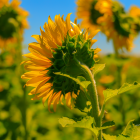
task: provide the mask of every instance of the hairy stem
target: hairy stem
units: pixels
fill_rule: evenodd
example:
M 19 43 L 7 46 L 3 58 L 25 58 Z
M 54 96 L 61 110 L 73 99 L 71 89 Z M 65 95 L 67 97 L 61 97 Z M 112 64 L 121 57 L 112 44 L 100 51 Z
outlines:
M 100 112 L 99 105 L 98 96 L 97 92 L 96 85 L 94 78 L 94 76 L 91 72 L 91 71 L 86 65 L 82 64 L 79 63 L 81 62 L 76 62 L 79 64 L 80 68 L 83 72 L 84 74 L 84 78 L 85 76 L 86 80 L 91 82 L 91 83 L 88 87 L 88 91 L 90 98 L 92 106 L 92 115 L 94 118 L 96 123 L 96 127 L 101 127 L 102 123 L 102 119 L 100 119 Z M 102 130 L 100 130 L 99 133 L 98 140 L 102 140 Z

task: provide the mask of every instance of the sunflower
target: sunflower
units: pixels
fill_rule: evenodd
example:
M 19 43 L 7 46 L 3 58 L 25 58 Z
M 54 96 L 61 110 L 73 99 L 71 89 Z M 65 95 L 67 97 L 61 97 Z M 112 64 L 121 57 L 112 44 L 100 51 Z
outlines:
M 0 3 L 0 22 L 1 20 L 0 25 L 0 46 L 1 48 L 6 46 L 9 43 L 17 42 L 17 38 L 15 34 L 18 34 L 19 37 L 19 34 L 23 34 L 24 29 L 28 28 L 28 24 L 26 19 L 28 15 L 28 12 L 24 10 L 20 7 L 19 6 L 21 2 L 17 0 L 10 1 L 12 2 L 10 3 L 9 4 L 9 0 L 1 0 Z M 20 39 L 21 40 L 22 40 L 21 36 Z
M 39 100 L 41 97 L 44 106 L 45 101 L 48 100 L 48 108 L 51 113 L 50 107 L 52 103 L 55 112 L 58 102 L 62 103 L 62 99 L 65 98 L 67 107 L 72 107 L 72 99 L 77 97 L 80 91 L 80 86 L 76 82 L 69 78 L 64 76 L 55 74 L 56 72 L 60 72 L 65 73 L 74 77 L 79 76 L 79 71 L 77 71 L 74 59 L 78 59 L 82 63 L 86 64 L 89 68 L 93 67 L 95 62 L 94 55 L 96 56 L 96 53 L 100 51 L 100 49 L 92 49 L 91 47 L 97 40 L 91 38 L 97 34 L 98 30 L 91 34 L 86 31 L 82 32 L 77 24 L 77 20 L 75 19 L 74 23 L 70 21 L 70 14 L 68 14 L 65 21 L 63 19 L 60 15 L 55 15 L 55 22 L 48 16 L 48 23 L 44 23 L 44 31 L 40 28 L 41 35 L 33 35 L 32 37 L 38 41 L 29 44 L 29 50 L 31 53 L 23 55 L 31 59 L 21 63 L 25 63 L 25 69 L 30 71 L 23 74 L 21 78 L 25 79 L 29 79 L 26 84 L 26 86 L 32 86 L 33 88 L 29 94 L 30 95 L 35 95 L 31 100 Z
M 81 27 L 84 28 L 90 28 L 92 30 L 99 28 L 100 28 L 99 25 L 100 20 L 103 20 L 107 18 L 107 16 L 111 14 L 111 0 L 97 0 L 99 1 L 95 0 L 79 0 L 75 3 L 77 3 L 77 10 L 76 14 L 78 18 L 83 19 L 81 23 Z
M 133 27 L 132 23 L 132 19 L 129 15 L 125 13 L 124 9 L 121 4 L 115 1 L 109 0 L 79 0 L 75 3 L 77 3 L 77 10 L 76 14 L 79 19 L 82 19 L 81 23 L 81 27 L 84 28 L 89 28 L 90 31 L 97 29 L 100 29 L 102 33 L 103 33 L 107 36 L 107 40 L 108 40 L 112 39 L 116 51 L 123 48 L 123 47 L 126 48 L 127 51 L 130 51 L 133 47 L 133 42 L 135 35 L 134 27 Z
M 140 31 L 140 8 L 136 6 L 131 6 L 131 8 L 129 10 L 129 15 L 133 17 L 134 18 L 134 22 L 135 30 L 137 33 Z

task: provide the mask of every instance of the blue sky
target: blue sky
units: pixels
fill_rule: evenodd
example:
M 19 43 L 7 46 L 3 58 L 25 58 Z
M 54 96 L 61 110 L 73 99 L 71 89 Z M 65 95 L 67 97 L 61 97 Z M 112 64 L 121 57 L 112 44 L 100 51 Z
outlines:
M 48 21 L 48 16 L 50 15 L 53 20 L 54 20 L 55 15 L 60 14 L 60 16 L 64 15 L 64 20 L 68 13 L 72 13 L 71 17 L 71 21 L 74 21 L 76 9 L 76 3 L 75 5 L 76 0 L 22 0 L 21 7 L 29 12 L 30 14 L 28 18 L 28 20 L 30 27 L 28 30 L 25 30 L 24 39 L 24 40 L 23 44 L 27 45 L 30 43 L 35 41 L 31 36 L 31 35 L 36 34 L 40 34 L 40 27 L 43 28 L 44 23 Z M 109 42 L 106 41 L 106 37 L 103 34 L 99 33 L 95 38 L 99 40 L 92 46 L 95 48 L 98 46 L 100 48 L 101 48 L 103 53 L 108 53 L 113 52 L 113 49 L 111 41 Z M 140 0 L 119 0 L 124 6 L 127 12 L 131 5 L 138 5 L 136 6 L 140 7 Z M 140 36 L 134 41 L 135 47 L 131 53 L 134 53 L 139 54 L 140 52 Z M 25 50 L 24 53 L 27 53 L 27 50 Z

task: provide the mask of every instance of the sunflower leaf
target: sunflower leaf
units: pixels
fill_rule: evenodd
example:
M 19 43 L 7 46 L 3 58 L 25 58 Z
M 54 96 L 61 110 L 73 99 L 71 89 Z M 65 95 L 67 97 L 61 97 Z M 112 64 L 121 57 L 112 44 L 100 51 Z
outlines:
M 60 117 L 59 122 L 62 126 L 63 127 L 74 127 L 85 128 L 89 129 L 97 136 L 98 135 L 98 131 L 94 126 L 93 128 L 91 127 L 95 125 L 95 123 L 94 118 L 89 116 L 88 116 L 84 118 L 79 121 L 76 121 L 72 119 L 70 119 L 66 117 L 61 118 Z
M 85 81 L 87 80 L 85 78 L 81 76 L 77 76 L 77 78 L 70 76 L 70 75 L 59 72 L 54 72 L 54 74 L 64 76 L 69 78 L 73 80 L 78 84 L 84 88 L 85 89 L 87 89 L 88 85 L 92 82 L 89 81 Z
M 132 121 L 129 121 L 126 127 L 122 133 L 122 134 L 130 137 L 136 139 L 134 140 L 139 140 L 140 138 L 140 134 L 139 136 L 140 131 L 140 127 L 139 129 L 138 126 L 134 125 L 133 121 L 135 120 L 130 120 Z
M 116 136 L 114 136 L 103 133 L 103 136 L 105 140 L 116 140 Z
M 114 121 L 109 121 L 107 122 L 106 122 L 102 125 L 103 126 L 98 129 L 105 129 L 115 126 L 115 125 Z
M 106 64 L 94 64 L 93 72 L 95 76 L 95 74 L 96 74 L 100 71 L 104 69 L 105 65 Z
M 103 133 L 103 136 L 105 140 L 137 140 L 139 139 L 135 139 L 121 134 L 122 135 L 114 136 Z
M 88 100 L 87 94 L 85 94 L 81 89 L 80 92 L 76 99 L 75 100 L 75 108 L 77 108 L 81 111 L 85 113 L 89 113 L 87 114 L 89 115 L 92 108 L 91 106 L 91 102 L 89 101 Z
M 123 84 L 121 88 L 113 90 L 112 89 L 108 89 L 103 91 L 105 102 L 109 100 L 111 98 L 119 94 L 121 94 L 130 90 L 132 90 L 140 87 L 140 84 L 136 82 L 132 83 L 134 84 L 129 84 L 127 83 Z

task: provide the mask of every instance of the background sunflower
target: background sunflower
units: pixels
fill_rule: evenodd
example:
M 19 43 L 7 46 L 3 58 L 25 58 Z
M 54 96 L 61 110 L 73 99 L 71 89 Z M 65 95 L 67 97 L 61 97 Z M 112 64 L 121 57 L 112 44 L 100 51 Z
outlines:
M 18 42 L 18 39 L 22 40 L 23 36 L 22 37 L 24 29 L 27 29 L 29 27 L 27 21 L 27 17 L 29 14 L 28 12 L 24 10 L 20 7 L 19 6 L 21 2 L 17 0 L 14 0 L 10 2 L 6 0 L 7 1 L 2 1 L 4 0 L 0 1 L 0 33 L 0 48 L 6 47 L 9 43 L 14 43 Z

